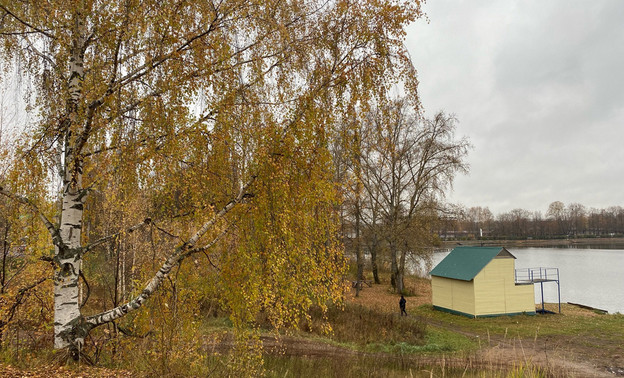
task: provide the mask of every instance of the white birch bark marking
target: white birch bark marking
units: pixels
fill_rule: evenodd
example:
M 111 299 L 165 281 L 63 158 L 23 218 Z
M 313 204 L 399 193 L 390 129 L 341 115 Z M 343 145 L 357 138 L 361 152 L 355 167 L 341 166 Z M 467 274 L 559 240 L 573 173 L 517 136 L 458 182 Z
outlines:
M 54 322 L 55 348 L 60 349 L 69 347 L 76 358 L 84 342 L 84 332 L 76 333 L 76 323 L 81 321 L 79 294 L 79 279 L 82 261 L 81 250 L 81 239 L 83 207 L 82 172 L 81 146 L 85 143 L 88 136 L 88 131 L 83 132 L 79 139 L 72 138 L 72 127 L 78 124 L 78 110 L 82 95 L 82 88 L 84 77 L 84 49 L 86 31 L 84 25 L 84 16 L 78 8 L 73 16 L 74 27 L 72 33 L 72 46 L 69 67 L 70 72 L 68 86 L 67 112 L 68 118 L 63 131 L 65 145 L 62 175 L 63 183 L 63 198 L 61 211 L 59 232 L 60 240 L 55 241 L 55 258 L 57 266 L 54 276 Z
M 71 344 L 66 335 L 73 327 L 72 321 L 80 317 L 79 298 L 79 275 L 82 261 L 80 255 L 81 231 L 83 207 L 80 195 L 66 190 L 64 195 L 61 216 L 60 234 L 64 245 L 55 247 L 55 252 L 59 267 L 55 273 L 54 282 L 54 293 L 55 297 L 54 308 L 55 348 L 65 348 Z M 78 345 L 82 345 L 83 340 L 76 340 Z

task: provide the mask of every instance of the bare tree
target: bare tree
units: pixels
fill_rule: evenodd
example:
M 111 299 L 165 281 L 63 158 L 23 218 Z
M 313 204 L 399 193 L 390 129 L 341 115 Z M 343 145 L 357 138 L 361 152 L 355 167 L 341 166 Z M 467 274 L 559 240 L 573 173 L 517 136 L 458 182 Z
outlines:
M 556 229 L 551 233 L 562 235 L 567 234 L 567 215 L 564 203 L 560 201 L 555 201 L 550 204 L 546 213 L 547 217 L 555 222 Z
M 586 211 L 585 206 L 579 203 L 570 203 L 567 208 L 567 213 L 569 218 L 570 232 L 575 235 L 584 234 L 587 228 L 587 222 Z
M 335 181 L 342 190 L 342 201 L 340 205 L 340 211 L 342 230 L 342 238 L 346 249 L 348 253 L 355 255 L 357 269 L 356 274 L 356 296 L 358 296 L 361 289 L 361 283 L 364 279 L 364 265 L 362 233 L 362 195 L 363 191 L 362 184 L 361 153 L 361 126 L 357 119 L 351 119 L 344 122 L 335 138 L 332 148 L 335 170 Z
M 493 219 L 493 216 L 491 212 L 488 207 L 476 206 L 478 207 L 472 207 L 467 210 L 466 215 L 467 220 L 470 224 L 470 231 L 476 236 L 481 237 L 484 229 L 489 229 L 490 226 Z
M 456 172 L 467 172 L 467 166 L 463 160 L 470 145 L 466 139 L 455 140 L 455 119 L 441 112 L 432 119 L 419 118 L 406 100 L 400 99 L 381 106 L 369 113 L 362 155 L 363 183 L 371 202 L 375 204 L 380 212 L 384 238 L 388 245 L 391 263 L 391 283 L 397 292 L 403 292 L 405 265 L 407 255 L 428 244 L 424 237 L 431 234 L 429 221 L 436 212 L 438 202 L 452 182 Z

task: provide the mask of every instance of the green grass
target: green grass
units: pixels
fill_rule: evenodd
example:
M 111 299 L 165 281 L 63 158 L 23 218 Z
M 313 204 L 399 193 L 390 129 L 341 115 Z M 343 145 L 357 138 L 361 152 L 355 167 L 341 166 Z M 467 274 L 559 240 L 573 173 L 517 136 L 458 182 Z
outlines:
M 478 343 L 472 339 L 461 334 L 444 329 L 428 325 L 424 343 L 416 345 L 402 342 L 396 343 L 374 343 L 368 344 L 365 350 L 369 352 L 381 352 L 395 354 L 417 354 L 425 356 L 447 355 L 466 355 L 478 350 Z
M 447 354 L 449 352 L 465 353 L 464 354 L 473 352 L 478 349 L 478 343 L 472 339 L 464 335 L 441 328 L 429 326 L 426 338 L 427 342 L 426 344 L 431 352 L 438 352 Z
M 565 309 L 562 314 L 540 315 L 520 315 L 511 317 L 507 316 L 474 319 L 434 310 L 432 306 L 426 305 L 418 308 L 415 313 L 424 318 L 439 322 L 451 327 L 455 327 L 473 333 L 525 338 L 533 338 L 537 335 L 542 336 L 556 335 L 561 336 L 592 336 L 601 335 L 601 341 L 616 341 L 624 339 L 624 314 L 588 316 L 584 315 L 566 314 Z

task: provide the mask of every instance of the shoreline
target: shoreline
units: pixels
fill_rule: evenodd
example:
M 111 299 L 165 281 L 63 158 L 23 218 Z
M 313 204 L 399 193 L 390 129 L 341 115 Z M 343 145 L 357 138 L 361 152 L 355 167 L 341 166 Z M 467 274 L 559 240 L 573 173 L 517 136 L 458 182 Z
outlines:
M 602 248 L 607 247 L 614 249 L 624 249 L 624 238 L 606 238 L 580 238 L 558 239 L 533 239 L 511 240 L 465 240 L 443 241 L 440 247 L 447 248 L 452 248 L 459 245 L 472 246 L 492 246 L 515 247 L 540 247 L 544 248 L 557 247 L 565 248 L 566 247 Z

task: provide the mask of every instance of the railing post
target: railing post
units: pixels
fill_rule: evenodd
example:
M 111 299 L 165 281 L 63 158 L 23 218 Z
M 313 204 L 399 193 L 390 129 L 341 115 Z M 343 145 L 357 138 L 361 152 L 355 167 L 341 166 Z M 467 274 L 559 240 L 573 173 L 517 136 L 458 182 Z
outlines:
M 559 275 L 559 271 L 558 267 L 556 271 L 557 273 L 557 283 L 558 293 L 559 309 L 559 313 L 561 313 L 561 299 L 560 284 Z

